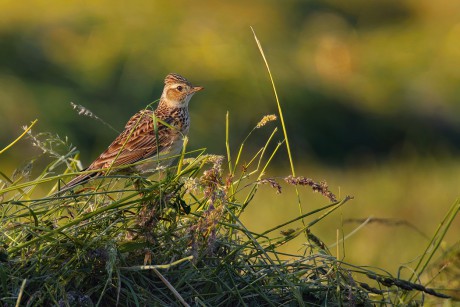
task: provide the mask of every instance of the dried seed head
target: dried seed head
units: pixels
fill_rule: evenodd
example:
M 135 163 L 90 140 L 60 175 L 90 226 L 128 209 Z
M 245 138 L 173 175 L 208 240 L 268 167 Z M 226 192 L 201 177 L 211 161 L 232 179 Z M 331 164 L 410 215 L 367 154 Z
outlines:
M 71 105 L 73 109 L 77 111 L 78 115 L 81 115 L 89 117 L 95 119 L 99 119 L 94 113 L 85 107 L 81 105 L 76 104 L 72 102 L 70 102 Z
M 303 177 L 304 176 L 295 177 L 291 175 L 289 176 L 284 178 L 284 180 L 288 183 L 293 185 L 310 186 L 314 192 L 317 192 L 323 195 L 333 202 L 336 202 L 337 200 L 336 196 L 331 192 L 329 191 L 327 183 L 324 181 L 318 183 L 309 178 Z
M 274 121 L 277 119 L 277 116 L 273 114 L 269 114 L 271 115 L 265 115 L 259 122 L 256 126 L 256 128 L 260 128 L 264 126 L 269 122 Z
M 187 193 L 197 193 L 199 189 L 199 184 L 196 178 L 187 177 L 184 181 L 183 184 L 184 184 L 183 188 L 184 187 Z
M 282 191 L 281 185 L 272 178 L 267 178 L 258 181 L 258 184 L 270 184 L 271 187 L 275 189 L 277 194 L 280 194 Z

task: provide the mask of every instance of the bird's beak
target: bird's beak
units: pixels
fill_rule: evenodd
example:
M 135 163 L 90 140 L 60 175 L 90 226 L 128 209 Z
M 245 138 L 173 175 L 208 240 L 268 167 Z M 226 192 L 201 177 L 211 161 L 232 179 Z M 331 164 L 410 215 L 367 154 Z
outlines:
M 204 89 L 204 87 L 198 86 L 194 86 L 190 91 L 190 93 L 195 93 Z

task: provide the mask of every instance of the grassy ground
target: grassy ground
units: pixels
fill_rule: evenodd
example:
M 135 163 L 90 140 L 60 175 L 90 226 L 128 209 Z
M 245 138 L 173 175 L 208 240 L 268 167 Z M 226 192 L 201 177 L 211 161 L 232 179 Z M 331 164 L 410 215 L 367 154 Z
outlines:
M 0 240 L 0 296 L 4 305 L 58 305 L 63 306 L 124 305 L 232 305 L 325 305 L 332 306 L 353 305 L 366 306 L 374 304 L 385 305 L 422 304 L 427 298 L 444 296 L 423 285 L 419 276 L 423 276 L 459 208 L 458 202 L 443 222 L 444 226 L 439 233 L 427 235 L 431 247 L 414 267 L 414 276 L 403 276 L 377 268 L 351 262 L 343 257 L 349 243 L 331 246 L 322 239 L 322 231 L 332 228 L 329 219 L 342 210 L 342 214 L 357 201 L 340 194 L 334 195 L 324 183 L 300 176 L 269 176 L 271 158 L 280 146 L 268 151 L 271 140 L 253 158 L 243 163 L 245 141 L 238 150 L 228 148 L 227 157 L 206 155 L 201 151 L 181 155 L 177 166 L 144 180 L 138 177 L 108 176 L 67 194 L 53 196 L 58 181 L 73 176 L 77 162 L 71 146 L 53 136 L 28 134 L 32 141 L 45 154 L 40 158 L 50 162 L 38 175 L 32 175 L 27 166 L 10 175 L 2 173 Z M 292 212 L 290 217 L 275 222 L 267 216 L 276 207 Z M 53 182 L 45 197 L 39 196 L 47 182 Z M 261 120 L 254 132 L 274 117 Z M 305 204 L 305 195 L 316 195 Z M 132 182 L 140 184 L 139 190 L 133 190 Z M 296 195 L 295 189 L 299 190 L 300 204 Z

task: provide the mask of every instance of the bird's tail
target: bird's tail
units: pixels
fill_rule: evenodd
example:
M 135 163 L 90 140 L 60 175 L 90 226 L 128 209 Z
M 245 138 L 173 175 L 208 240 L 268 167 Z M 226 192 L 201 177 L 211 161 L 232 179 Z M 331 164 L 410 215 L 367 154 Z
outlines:
M 65 192 L 66 192 L 74 188 L 79 185 L 83 184 L 90 180 L 90 179 L 98 176 L 100 174 L 96 172 L 92 172 L 94 173 L 90 173 L 82 174 L 74 178 L 70 181 L 56 193 L 56 195 L 60 195 Z

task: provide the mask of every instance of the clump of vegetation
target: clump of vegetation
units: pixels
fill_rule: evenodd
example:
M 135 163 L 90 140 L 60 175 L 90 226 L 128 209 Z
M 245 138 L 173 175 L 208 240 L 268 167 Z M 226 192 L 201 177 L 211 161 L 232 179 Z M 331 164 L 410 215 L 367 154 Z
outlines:
M 107 175 L 71 192 L 55 196 L 56 185 L 49 190 L 47 197 L 33 198 L 36 188 L 50 180 L 56 182 L 75 173 L 77 162 L 73 146 L 49 134 L 30 135 L 31 140 L 51 161 L 35 179 L 26 180 L 30 175 L 30 164 L 10 177 L 3 173 L 0 234 L 0 297 L 4 307 L 17 304 L 33 306 L 43 305 L 76 306 L 111 305 L 257 305 L 302 305 L 309 304 L 352 305 L 391 304 L 413 290 L 443 296 L 420 285 L 345 263 L 334 257 L 322 241 L 310 231 L 310 227 L 349 201 L 351 196 L 338 201 L 325 182 L 319 183 L 305 177 L 265 178 L 264 174 L 279 146 L 275 146 L 271 154 L 267 154 L 273 134 L 262 149 L 244 166 L 240 163 L 245 142 L 241 145 L 235 160 L 231 159 L 230 149 L 226 160 L 223 156 L 207 155 L 204 150 L 181 155 L 177 166 L 156 175 L 150 180 L 135 176 Z M 274 193 L 282 193 L 282 181 L 299 187 L 306 186 L 324 195 L 330 204 L 260 233 L 256 233 L 245 227 L 240 218 L 245 208 L 250 205 L 261 184 L 268 184 L 274 188 Z M 299 235 L 305 236 L 306 247 L 297 255 L 281 253 L 278 249 Z M 305 227 L 294 229 L 289 226 L 301 219 Z M 64 164 L 66 170 L 56 176 L 56 169 Z M 133 181 L 137 183 L 137 190 L 132 187 Z

